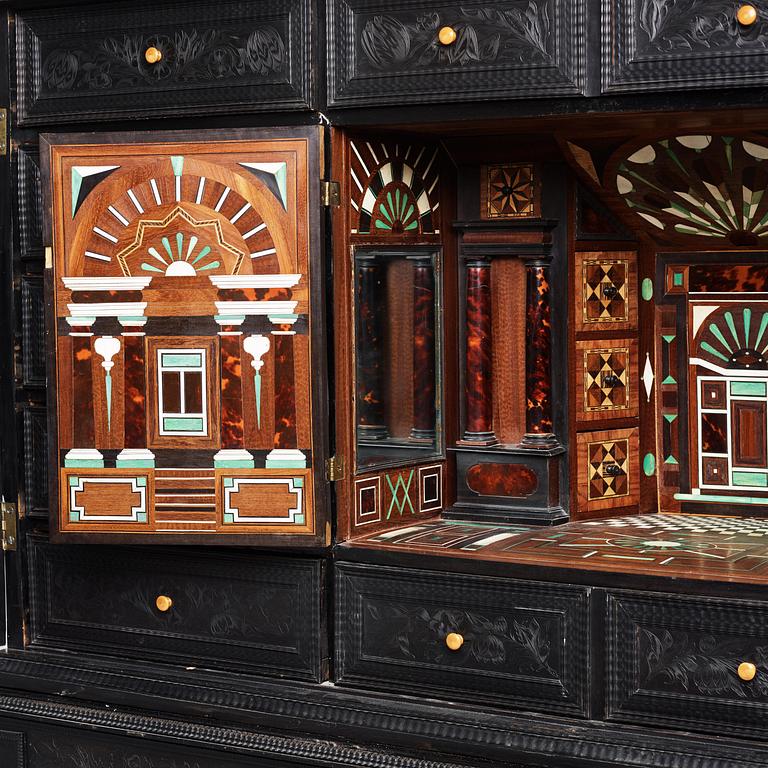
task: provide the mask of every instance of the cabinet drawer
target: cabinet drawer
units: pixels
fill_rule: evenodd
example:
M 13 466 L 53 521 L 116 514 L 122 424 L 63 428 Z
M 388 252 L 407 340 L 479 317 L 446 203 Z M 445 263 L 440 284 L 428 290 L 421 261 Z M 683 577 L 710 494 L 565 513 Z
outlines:
M 328 14 L 329 66 L 329 105 L 334 107 L 398 103 L 449 102 L 583 94 L 585 69 L 585 0 L 484 0 L 469 0 L 463 3 L 425 3 L 418 0 L 330 0 Z M 437 35 L 446 26 L 455 31 L 455 41 L 444 46 Z
M 338 573 L 337 638 L 337 667 L 339 684 L 370 685 L 413 692 L 418 691 L 458 699 L 493 701 L 516 708 L 533 708 L 587 715 L 589 665 L 588 590 L 584 588 L 382 567 L 341 564 Z M 460 635 L 464 642 L 456 651 L 447 647 L 450 634 Z
M 663 0 L 602 0 L 603 92 L 623 93 L 747 86 L 763 87 L 768 73 L 768 4 L 763 0 L 755 0 L 751 3 L 759 12 L 753 24 L 740 24 L 736 12 L 743 3 L 705 2 L 690 2 L 670 3 Z
M 672 723 L 687 727 L 704 726 L 707 730 L 758 731 L 764 736 L 768 704 L 768 606 L 757 602 L 669 596 L 611 594 L 608 598 L 608 716 L 613 719 L 640 722 Z M 748 683 L 739 678 L 739 668 L 742 663 L 754 664 L 757 670 L 755 677 Z
M 19 123 L 35 126 L 59 122 L 194 113 L 209 113 L 309 109 L 311 86 L 310 0 L 272 0 L 268 3 L 250 3 L 237 0 L 204 3 L 106 3 L 90 7 L 26 11 L 17 16 Z M 150 64 L 146 52 L 154 47 L 162 57 Z
M 257 555 L 203 554 L 192 551 L 151 551 L 119 547 L 53 545 L 36 538 L 30 541 L 31 643 L 33 647 L 71 648 L 84 652 L 168 661 L 172 663 L 319 680 L 326 650 L 322 617 L 322 560 L 262 557 Z M 159 595 L 171 598 L 172 606 L 164 612 L 156 607 Z

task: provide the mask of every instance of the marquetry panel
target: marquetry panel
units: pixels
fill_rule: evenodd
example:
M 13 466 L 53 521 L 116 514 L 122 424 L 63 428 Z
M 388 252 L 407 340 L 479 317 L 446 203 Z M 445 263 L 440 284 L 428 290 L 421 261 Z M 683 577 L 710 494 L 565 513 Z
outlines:
M 633 252 L 577 252 L 575 259 L 575 326 L 577 331 L 632 330 L 637 329 L 637 254 Z
M 51 406 L 57 408 L 58 478 L 50 488 L 58 499 L 52 510 L 61 534 L 138 534 L 144 542 L 188 536 L 213 536 L 230 544 L 246 534 L 319 542 L 327 537 L 317 515 L 328 491 L 313 467 L 324 460 L 317 434 L 321 375 L 313 363 L 321 331 L 313 320 L 320 307 L 313 299 L 315 245 L 309 239 L 317 220 L 318 131 L 312 128 L 236 135 L 166 139 L 163 144 L 141 134 L 105 145 L 75 136 L 50 138 L 50 175 L 53 215 L 56 387 L 49 388 Z M 33 316 L 27 324 L 30 338 L 34 329 Z
M 576 341 L 576 370 L 577 392 L 581 394 L 577 400 L 576 416 L 578 421 L 591 421 L 607 419 L 636 417 L 638 413 L 638 343 L 636 339 L 619 339 L 607 341 Z
M 637 429 L 624 429 L 581 433 L 577 435 L 578 473 L 577 495 L 581 509 L 596 510 L 626 507 L 637 503 L 639 495 L 639 433 Z
M 481 168 L 481 218 L 493 219 L 506 218 L 512 219 L 525 218 L 534 218 L 540 216 L 540 187 L 535 166 L 531 164 L 486 165 Z

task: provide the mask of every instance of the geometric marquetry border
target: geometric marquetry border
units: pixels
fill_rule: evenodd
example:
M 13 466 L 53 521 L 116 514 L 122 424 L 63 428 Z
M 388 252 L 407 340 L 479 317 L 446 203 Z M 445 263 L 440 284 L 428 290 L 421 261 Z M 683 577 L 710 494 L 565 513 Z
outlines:
M 575 375 L 576 379 L 576 417 L 579 422 L 599 421 L 613 419 L 637 417 L 639 412 L 638 391 L 638 339 L 621 338 L 623 339 L 576 341 Z M 623 355 L 626 359 L 624 384 L 625 392 L 625 402 L 621 404 L 605 404 L 590 407 L 587 401 L 588 359 L 597 353 Z
M 637 505 L 639 501 L 639 428 L 615 429 L 581 433 L 577 435 L 577 498 L 580 510 L 604 510 L 624 508 Z M 603 485 L 610 486 L 617 477 L 623 481 L 626 477 L 626 487 L 617 493 L 607 486 L 602 496 L 594 487 L 604 478 Z M 595 456 L 599 457 L 602 452 L 608 457 L 599 464 Z M 625 458 L 616 460 L 617 453 Z M 611 476 L 611 470 L 616 472 L 615 477 Z M 590 455 L 594 459 L 590 464 Z

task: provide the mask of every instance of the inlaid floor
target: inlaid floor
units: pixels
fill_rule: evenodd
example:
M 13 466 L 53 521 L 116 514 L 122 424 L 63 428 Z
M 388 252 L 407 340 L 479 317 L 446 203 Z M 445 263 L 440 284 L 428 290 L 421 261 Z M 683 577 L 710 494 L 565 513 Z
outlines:
M 491 525 L 441 520 L 432 520 L 372 535 L 356 541 L 354 545 L 403 551 L 447 554 L 488 560 L 527 563 L 594 570 L 641 572 L 656 575 L 759 583 L 768 581 L 768 520 L 695 515 L 644 515 L 574 523 L 548 528 L 519 525 Z

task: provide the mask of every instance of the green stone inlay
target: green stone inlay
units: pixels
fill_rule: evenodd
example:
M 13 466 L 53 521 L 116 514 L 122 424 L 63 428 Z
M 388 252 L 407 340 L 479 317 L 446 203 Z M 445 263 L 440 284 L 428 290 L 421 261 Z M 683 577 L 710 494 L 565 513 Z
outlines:
M 254 468 L 254 460 L 221 460 L 215 459 L 214 464 L 216 468 L 250 468 L 250 469 Z
M 65 459 L 64 467 L 69 468 L 104 468 L 104 464 L 103 460 L 97 459 L 89 459 L 85 460 L 81 459 Z
M 716 349 L 711 345 L 705 341 L 700 344 L 701 348 L 717 357 L 725 362 L 729 362 L 729 358 Z
M 155 468 L 155 462 L 151 459 L 118 459 L 115 464 L 119 468 Z
M 165 417 L 163 420 L 163 427 L 164 431 L 188 432 L 193 433 L 202 433 L 204 425 L 202 418 L 190 417 Z
M 729 352 L 733 352 L 733 350 L 729 343 L 716 324 L 712 323 L 709 325 L 709 329 L 718 340 Z
M 69 487 L 73 487 L 79 484 L 79 477 L 75 475 L 71 475 L 70 477 L 69 475 Z
M 653 282 L 651 278 L 644 278 L 641 285 L 641 290 L 642 298 L 646 301 L 650 301 L 653 297 L 654 291 L 654 287 Z
M 766 397 L 766 382 L 762 381 L 732 381 L 730 385 L 730 391 L 732 396 L 747 396 Z
M 229 477 L 225 477 L 223 483 L 225 488 L 226 487 L 234 487 L 234 478 Z
M 147 483 L 147 478 L 143 476 L 141 476 L 134 479 L 137 486 L 142 487 L 146 487 Z
M 199 354 L 176 354 L 162 354 L 162 366 L 167 367 L 198 368 L 202 367 L 202 356 Z
M 225 512 L 223 517 L 224 519 L 224 523 L 226 524 L 230 524 L 234 523 L 234 517 L 233 513 Z
M 681 501 L 710 502 L 727 503 L 731 504 L 735 503 L 755 505 L 764 505 L 766 502 L 765 498 L 733 496 L 708 495 L 700 494 L 690 494 L 678 493 L 674 495 L 675 499 Z
M 239 316 L 215 315 L 214 319 L 218 324 L 223 325 L 237 325 L 242 324 L 245 320 L 245 315 Z
M 759 350 L 760 343 L 767 328 L 768 330 L 768 311 L 762 315 L 760 326 L 759 326 L 757 338 L 755 342 L 755 348 Z
M 182 176 L 184 163 L 184 156 L 174 156 L 170 157 L 173 170 L 175 176 Z
M 763 487 L 768 487 L 768 475 L 756 472 L 749 472 L 733 471 L 732 476 L 732 484 L 738 486 Z
M 666 413 L 662 415 L 664 416 L 664 418 L 667 422 L 671 424 L 672 423 L 677 419 L 678 414 L 674 413 Z
M 675 340 L 676 336 L 675 334 L 670 334 L 672 335 L 664 335 L 662 336 L 663 340 L 669 344 L 671 344 L 671 342 Z
M 293 483 L 295 487 L 303 487 L 304 483 L 304 478 L 302 477 L 294 477 L 293 479 Z
M 137 512 L 137 521 L 141 523 L 146 523 L 147 521 L 147 513 L 143 512 L 139 512 L 138 514 Z
M 306 459 L 285 460 L 266 459 L 266 468 L 284 469 L 297 468 L 306 468 Z
M 69 518 L 70 522 L 75 522 L 75 523 L 80 521 L 79 513 L 74 511 L 70 511 L 69 514 Z
M 678 465 L 679 463 L 675 457 L 671 455 L 666 458 L 664 463 L 668 465 Z
M 724 316 L 728 327 L 735 342 L 737 349 L 741 344 L 738 337 L 732 312 L 727 311 Z
M 302 514 L 298 514 L 294 519 L 294 523 L 298 525 L 303 525 L 305 522 L 305 516 Z
M 674 377 L 670 375 L 669 375 L 662 380 L 662 384 L 675 384 L 677 383 Z
M 682 286 L 683 284 L 683 275 L 684 274 L 677 272 L 673 274 L 673 285 L 676 286 Z
M 656 461 L 655 456 L 651 453 L 647 453 L 643 460 L 643 470 L 646 476 L 650 477 L 654 475 L 656 470 Z

